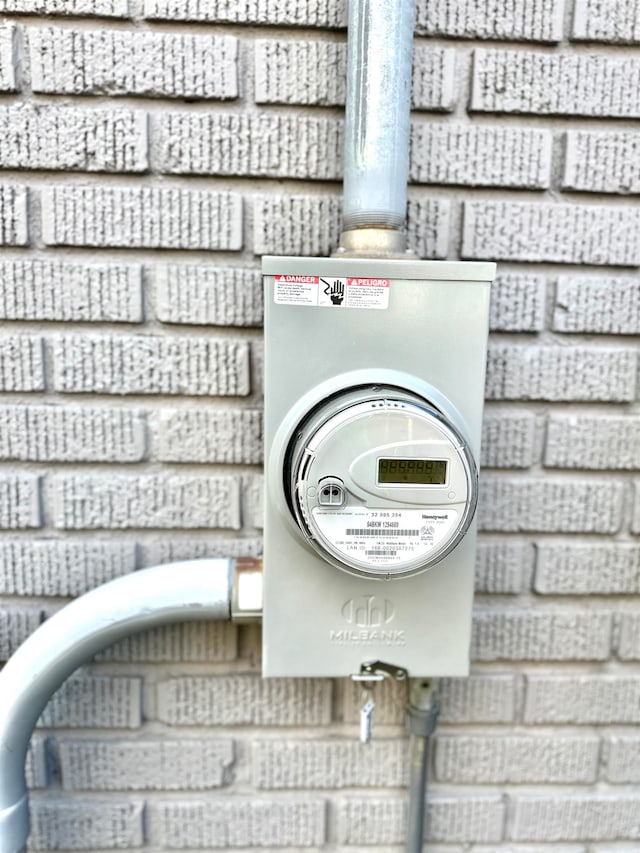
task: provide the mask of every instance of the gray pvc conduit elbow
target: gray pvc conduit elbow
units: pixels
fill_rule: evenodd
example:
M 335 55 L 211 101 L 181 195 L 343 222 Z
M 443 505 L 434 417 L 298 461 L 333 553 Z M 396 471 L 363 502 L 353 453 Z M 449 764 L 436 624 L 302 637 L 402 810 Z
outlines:
M 20 853 L 25 849 L 30 827 L 28 797 L 25 779 L 25 760 L 32 732 L 50 697 L 73 671 L 98 651 L 130 634 L 169 623 L 190 620 L 231 620 L 232 559 L 204 559 L 163 565 L 135 572 L 112 581 L 80 597 L 55 614 L 34 632 L 16 652 L 0 672 L 0 853 Z

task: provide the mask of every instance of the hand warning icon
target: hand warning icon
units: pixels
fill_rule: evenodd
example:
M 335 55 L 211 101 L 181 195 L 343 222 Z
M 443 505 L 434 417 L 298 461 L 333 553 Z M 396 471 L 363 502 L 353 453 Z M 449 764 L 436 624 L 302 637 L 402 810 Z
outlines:
M 325 285 L 323 293 L 330 298 L 332 304 L 338 306 L 343 304 L 345 293 L 345 284 L 344 279 L 337 278 L 330 281 L 321 278 L 320 281 Z

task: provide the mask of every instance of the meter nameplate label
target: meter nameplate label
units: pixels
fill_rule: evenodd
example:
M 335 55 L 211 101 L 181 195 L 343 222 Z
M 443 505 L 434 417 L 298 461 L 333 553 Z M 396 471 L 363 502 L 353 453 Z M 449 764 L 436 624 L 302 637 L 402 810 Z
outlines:
M 364 507 L 336 509 L 325 507 L 314 507 L 312 511 L 315 523 L 324 537 L 339 552 L 350 558 L 381 567 L 400 565 L 424 556 L 428 558 L 431 551 L 440 549 L 450 537 L 458 521 L 458 511 L 451 509 L 417 509 L 405 510 L 371 509 Z
M 387 309 L 389 305 L 390 280 L 377 278 L 333 277 L 325 277 L 298 275 L 275 275 L 274 280 L 274 300 L 275 304 L 338 308 Z

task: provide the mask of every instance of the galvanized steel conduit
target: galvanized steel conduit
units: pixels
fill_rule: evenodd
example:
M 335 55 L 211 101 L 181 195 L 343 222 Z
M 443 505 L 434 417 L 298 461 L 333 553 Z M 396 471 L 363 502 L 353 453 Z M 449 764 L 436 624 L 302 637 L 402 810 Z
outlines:
M 77 599 L 58 612 L 37 629 L 15 653 L 0 672 L 0 853 L 21 853 L 25 850 L 29 831 L 29 809 L 25 775 L 25 760 L 32 732 L 50 697 L 75 669 L 105 647 L 131 634 L 166 624 L 190 620 L 230 620 L 234 559 L 203 559 L 163 565 L 132 573 L 97 588 Z
M 405 225 L 409 163 L 410 119 L 413 35 L 415 13 L 413 0 L 352 0 L 349 4 L 347 60 L 347 91 L 345 121 L 345 148 L 343 226 L 345 230 L 367 227 L 401 229 Z

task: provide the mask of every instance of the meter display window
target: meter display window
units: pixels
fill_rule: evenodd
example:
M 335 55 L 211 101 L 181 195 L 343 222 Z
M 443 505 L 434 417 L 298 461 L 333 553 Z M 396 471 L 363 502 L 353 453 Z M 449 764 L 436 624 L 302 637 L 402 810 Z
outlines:
M 378 473 L 377 482 L 382 485 L 445 485 L 447 480 L 447 462 L 443 460 L 428 459 L 380 458 L 378 462 Z

